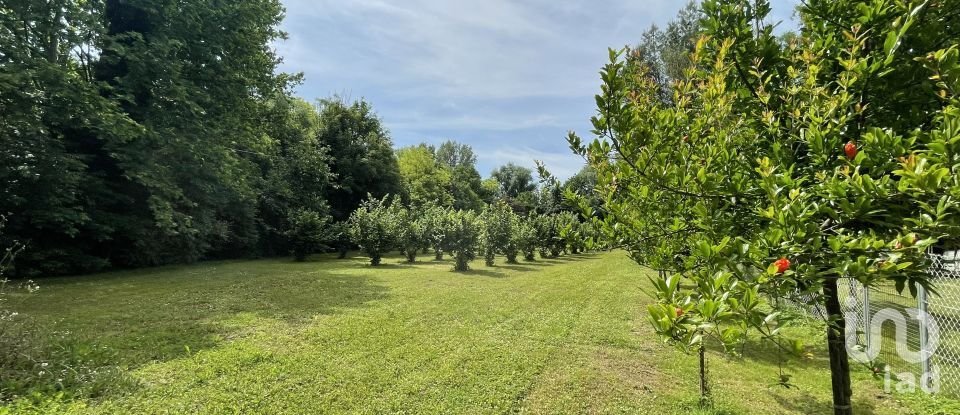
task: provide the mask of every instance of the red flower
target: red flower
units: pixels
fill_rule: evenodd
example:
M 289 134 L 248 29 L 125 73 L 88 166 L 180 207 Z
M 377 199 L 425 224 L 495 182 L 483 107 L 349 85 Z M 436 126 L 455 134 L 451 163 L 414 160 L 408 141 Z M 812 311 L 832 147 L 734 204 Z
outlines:
M 854 159 L 858 152 L 857 146 L 853 141 L 846 143 L 844 146 L 844 151 L 848 159 Z
M 778 274 L 779 273 L 783 273 L 787 271 L 790 267 L 791 263 L 787 258 L 780 258 L 774 262 L 775 267 L 776 266 Z
M 683 309 L 678 307 L 678 308 L 675 309 L 676 317 L 681 317 L 684 313 Z

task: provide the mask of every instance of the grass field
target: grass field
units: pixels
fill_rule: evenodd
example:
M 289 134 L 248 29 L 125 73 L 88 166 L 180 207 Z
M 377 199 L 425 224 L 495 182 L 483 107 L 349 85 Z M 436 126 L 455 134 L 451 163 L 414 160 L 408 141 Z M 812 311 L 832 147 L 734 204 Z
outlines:
M 473 272 L 451 273 L 451 261 L 427 261 L 403 265 L 398 257 L 387 257 L 383 266 L 371 269 L 360 256 L 343 261 L 321 256 L 304 263 L 276 260 L 210 263 L 40 281 L 43 288 L 20 307 L 23 313 L 65 334 L 65 343 L 94 350 L 105 365 L 120 367 L 128 381 L 91 399 L 75 400 L 45 408 L 48 412 L 129 414 L 260 413 L 306 414 L 327 413 L 608 413 L 693 414 L 697 401 L 696 359 L 660 342 L 646 323 L 645 272 L 619 252 L 568 256 L 517 265 L 483 266 L 482 261 L 473 262 Z M 796 389 L 777 388 L 777 357 L 757 344 L 738 360 L 714 352 L 709 356 L 717 413 L 802 414 L 831 412 L 829 378 L 823 346 L 813 349 L 814 358 L 789 366 Z M 884 394 L 879 382 L 857 367 L 853 378 L 858 414 L 930 413 L 939 402 Z M 823 344 L 821 331 L 811 328 L 791 332 L 809 343 Z

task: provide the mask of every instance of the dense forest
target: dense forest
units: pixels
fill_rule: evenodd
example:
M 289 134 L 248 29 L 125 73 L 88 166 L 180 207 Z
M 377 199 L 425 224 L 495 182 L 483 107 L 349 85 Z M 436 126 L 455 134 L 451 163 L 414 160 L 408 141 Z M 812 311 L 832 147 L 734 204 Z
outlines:
M 278 72 L 281 59 L 271 46 L 286 36 L 278 27 L 285 11 L 278 0 L 215 2 L 155 0 L 4 2 L 0 23 L 0 164 L 0 210 L 7 222 L 0 246 L 27 245 L 9 272 L 21 276 L 86 273 L 116 267 L 140 267 L 208 259 L 289 255 L 305 219 L 326 228 L 323 247 L 346 248 L 344 220 L 366 199 L 398 194 L 406 206 L 421 207 L 428 205 L 478 211 L 495 199 L 505 199 L 517 213 L 559 211 L 562 197 L 557 185 L 539 186 L 529 169 L 514 165 L 502 166 L 485 181 L 476 168 L 476 156 L 470 147 L 453 141 L 394 150 L 390 135 L 368 102 L 329 98 L 310 103 L 292 94 L 302 75 Z M 571 181 L 582 185 L 590 177 L 587 170 Z

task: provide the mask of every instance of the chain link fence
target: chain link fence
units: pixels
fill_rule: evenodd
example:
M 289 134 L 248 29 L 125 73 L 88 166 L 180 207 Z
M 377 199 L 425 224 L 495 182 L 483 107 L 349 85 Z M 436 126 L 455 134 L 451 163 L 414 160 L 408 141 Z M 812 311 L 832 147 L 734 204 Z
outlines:
M 840 280 L 841 303 L 845 309 L 848 345 L 860 345 L 852 355 L 853 359 L 873 367 L 884 368 L 888 386 L 939 393 L 960 398 L 960 259 L 955 251 L 944 255 L 931 253 L 931 285 L 936 292 L 931 293 L 918 286 L 915 298 L 908 289 L 899 294 L 892 284 L 866 288 L 853 279 Z

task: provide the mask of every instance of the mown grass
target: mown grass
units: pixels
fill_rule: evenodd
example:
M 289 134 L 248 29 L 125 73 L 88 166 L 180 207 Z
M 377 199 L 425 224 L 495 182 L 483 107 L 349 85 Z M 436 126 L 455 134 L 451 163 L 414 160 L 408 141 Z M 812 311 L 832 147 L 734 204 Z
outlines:
M 716 407 L 711 411 L 697 411 L 697 360 L 662 343 L 646 323 L 646 273 L 619 252 L 574 256 L 489 268 L 476 261 L 472 272 L 454 273 L 451 262 L 428 260 L 409 265 L 392 256 L 381 267 L 371 268 L 361 256 L 340 261 L 323 255 L 305 263 L 274 260 L 211 263 L 41 281 L 43 288 L 20 309 L 38 324 L 66 334 L 67 342 L 112 351 L 104 359 L 124 373 L 127 381 L 94 397 L 6 409 L 20 411 L 107 414 L 279 413 L 288 414 L 343 413 L 631 413 L 807 414 L 831 412 L 829 378 L 823 346 L 812 349 L 814 357 L 788 366 L 795 389 L 777 387 L 778 357 L 767 347 L 754 343 L 739 360 L 712 351 L 709 357 Z M 858 414 L 936 413 L 947 405 L 927 398 L 897 397 L 882 393 L 880 382 L 858 368 L 854 378 Z M 822 335 L 816 327 L 793 330 L 790 334 L 822 346 Z

